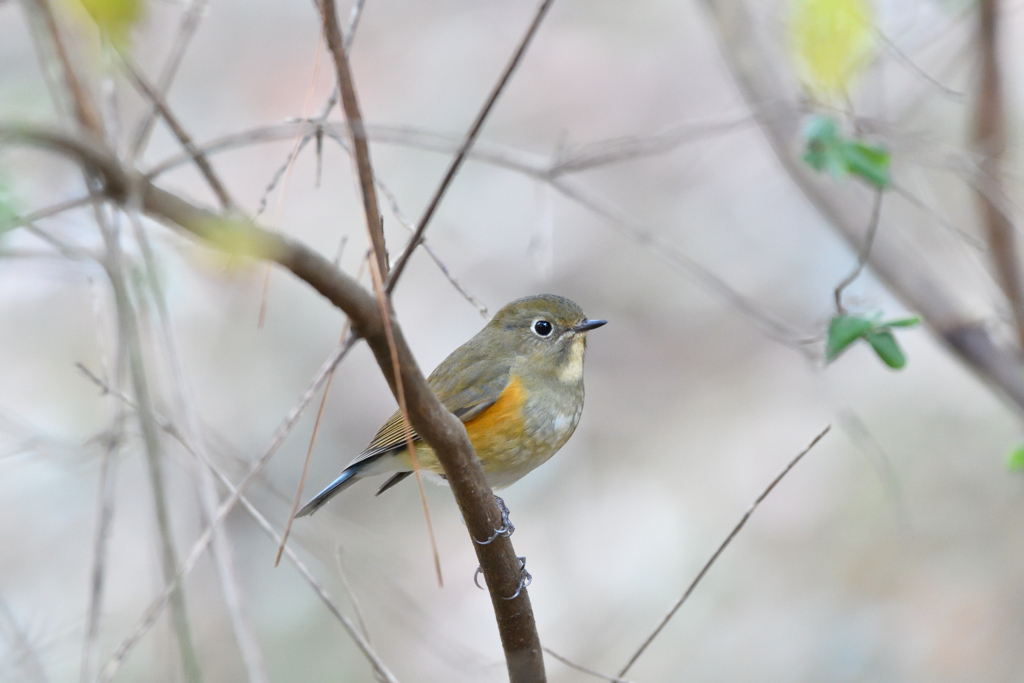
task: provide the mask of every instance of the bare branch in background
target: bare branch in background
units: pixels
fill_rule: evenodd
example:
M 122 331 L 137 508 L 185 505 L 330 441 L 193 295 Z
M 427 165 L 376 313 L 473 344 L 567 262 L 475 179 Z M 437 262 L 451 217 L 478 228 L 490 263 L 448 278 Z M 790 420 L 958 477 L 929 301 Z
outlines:
M 191 570 L 212 540 L 214 529 L 223 522 L 238 501 L 240 496 L 252 483 L 283 443 L 333 367 L 343 359 L 344 353 L 336 350 L 320 368 L 296 405 L 291 409 L 275 432 L 268 446 L 248 471 L 233 493 L 222 502 L 209 526 L 195 543 L 180 567 L 174 582 L 165 587 L 160 594 L 147 608 L 136 627 L 119 645 L 101 673 L 100 681 L 110 681 L 129 652 L 153 624 L 175 588 Z
M 625 236 L 673 268 L 689 276 L 709 293 L 749 318 L 757 328 L 768 337 L 806 354 L 809 335 L 796 329 L 736 290 L 714 273 L 662 238 L 658 230 L 641 224 L 607 202 L 560 176 L 575 170 L 572 159 L 576 158 L 548 160 L 513 150 L 478 145 L 468 153 L 472 158 L 549 183 L 562 195 L 605 219 Z M 738 119 L 735 124 L 721 129 L 708 127 L 702 123 L 687 123 L 674 127 L 669 140 L 666 133 L 649 138 L 632 138 L 629 145 L 620 140 L 594 144 L 582 149 L 588 168 L 594 168 L 598 157 L 602 164 L 615 163 L 626 158 L 657 153 L 659 147 L 653 143 L 676 144 L 675 130 L 687 132 L 682 141 L 695 139 L 696 131 L 703 135 L 735 130 L 739 123 Z M 376 126 L 368 129 L 369 139 L 439 152 L 450 152 L 459 142 L 446 136 L 405 128 Z M 295 127 L 302 128 L 311 124 L 296 123 L 261 127 L 215 139 L 201 147 L 208 155 L 266 142 L 293 137 Z M 147 177 L 154 178 L 188 161 L 188 156 L 176 156 L 156 165 L 147 173 Z M 609 153 L 609 147 L 617 147 L 616 154 Z M 324 130 L 338 132 L 333 128 L 325 125 Z M 390 194 L 382 188 L 384 197 Z
M 49 680 L 38 654 L 14 616 L 10 611 L 4 599 L 0 595 L 0 637 L 9 642 L 9 648 L 12 652 L 25 680 L 34 683 L 47 683 Z
M 0 232 L 0 236 L 6 233 L 22 227 L 30 226 L 36 222 L 56 216 L 62 213 L 90 205 L 95 199 L 91 196 L 84 196 L 60 202 L 52 205 L 15 218 L 10 222 L 4 225 Z
M 530 25 L 513 55 L 467 133 L 438 188 L 434 194 L 417 225 L 416 230 L 405 249 L 395 264 L 394 270 L 387 279 L 386 290 L 390 295 L 396 285 L 409 258 L 421 241 L 428 224 L 450 184 L 459 170 L 487 117 L 521 60 L 551 5 L 554 0 L 543 0 L 539 6 Z
M 617 676 L 623 677 L 683 605 L 718 558 L 738 534 L 756 509 L 763 502 L 776 486 L 811 449 L 832 429 L 830 424 L 812 440 L 808 446 L 794 457 L 779 473 L 746 511 L 737 524 L 708 560 L 680 598 L 670 610 L 650 635 L 633 655 Z
M 171 376 L 177 408 L 183 419 L 186 437 L 193 445 L 193 450 L 200 450 L 205 454 L 206 445 L 192 394 L 191 384 L 186 373 L 155 258 L 148 236 L 137 215 L 133 213 L 129 215 L 142 255 L 150 291 L 157 311 L 165 358 Z M 215 526 L 213 536 L 212 551 L 230 621 L 250 683 L 269 683 L 269 678 L 253 623 L 250 618 L 234 560 L 234 550 L 223 526 Z M 201 505 L 201 521 L 208 526 L 217 511 L 218 495 L 213 477 L 203 458 L 193 466 Z
M 883 191 L 879 189 L 876 192 L 871 216 L 854 269 L 838 284 L 834 291 L 834 297 L 837 311 L 841 314 L 846 312 L 842 302 L 842 292 L 859 277 L 868 261 L 880 220 Z
M 191 683 L 199 683 L 202 679 L 198 658 L 194 647 L 184 594 L 180 584 L 173 583 L 178 564 L 163 472 L 164 453 L 153 415 L 152 401 L 149 391 L 149 381 L 144 363 L 137 319 L 124 274 L 116 226 L 107 224 L 101 207 L 97 206 L 97 215 L 106 248 L 105 268 L 110 281 L 118 318 L 119 335 L 126 350 L 128 369 L 135 397 L 139 407 L 137 414 L 142 435 L 161 545 L 161 565 L 164 581 L 175 586 L 169 594 L 173 623 L 179 646 L 185 678 Z
M 164 101 L 189 44 L 199 26 L 200 21 L 206 8 L 207 0 L 191 0 L 179 26 L 171 51 L 165 62 L 154 92 Z M 129 149 L 127 157 L 131 166 L 144 151 L 154 128 L 158 112 L 154 102 L 150 110 L 140 123 Z
M 54 71 L 58 72 L 75 119 L 84 130 L 96 136 L 102 136 L 103 126 L 97 109 L 71 64 L 71 60 L 61 36 L 59 27 L 49 0 L 22 0 L 22 4 L 31 20 L 44 26 L 47 36 L 39 32 L 35 37 L 39 44 L 39 49 L 53 54 L 56 61 Z
M 979 48 L 981 59 L 981 81 L 975 106 L 974 149 L 980 155 L 979 170 L 997 194 L 1002 195 L 1002 162 L 1006 147 L 1006 118 L 998 52 L 999 10 L 997 0 L 979 0 Z M 1002 290 L 1008 301 L 1014 318 L 1020 348 L 1024 350 L 1024 300 L 1015 231 L 1008 215 L 985 193 L 978 191 L 978 197 L 981 207 L 982 222 L 986 232 L 990 253 Z
M 100 470 L 96 528 L 93 543 L 93 560 L 80 675 L 80 683 L 90 683 L 94 680 L 100 621 L 106 583 L 108 543 L 113 519 L 117 461 L 125 419 L 123 402 L 114 397 L 111 404 L 111 419 Z M 122 339 L 118 338 L 111 359 L 111 367 L 104 372 L 107 383 L 118 388 L 121 384 L 121 374 L 125 359 L 125 346 Z M 100 314 L 99 293 L 94 291 L 94 308 L 101 359 L 105 363 L 102 344 L 103 332 Z M 120 337 L 121 325 L 116 325 L 117 336 Z
M 236 205 L 207 158 L 195 145 L 192 139 L 154 87 L 150 85 L 126 54 L 119 53 L 123 69 L 136 89 L 147 99 L 164 120 L 168 127 L 195 164 L 225 210 L 233 210 Z
M 157 419 L 162 429 L 179 443 L 200 463 L 216 476 L 233 497 L 241 503 L 243 507 L 264 531 L 279 545 L 283 545 L 283 539 L 266 519 L 219 468 L 213 462 L 205 451 L 198 448 L 167 419 L 157 414 Z M 386 681 L 397 682 L 372 648 L 367 639 L 359 633 L 351 622 L 332 601 L 326 592 L 296 555 L 289 548 L 285 548 L 286 554 L 320 598 L 354 639 L 375 669 Z M 106 391 L 114 395 L 125 405 L 137 411 L 138 406 L 128 397 L 119 391 L 113 389 L 83 365 L 78 364 L 79 370 L 90 380 Z M 365 626 L 361 629 L 365 634 Z
M 863 190 L 848 184 L 841 187 L 828 178 L 822 178 L 799 159 L 798 143 L 802 112 L 787 83 L 764 50 L 751 22 L 744 0 L 703 0 L 719 36 L 719 45 L 745 99 L 753 109 L 763 132 L 785 170 L 811 203 L 842 237 L 858 252 L 863 244 L 863 230 L 870 208 Z M 879 228 L 868 265 L 892 293 L 920 315 L 931 330 L 975 372 L 994 387 L 1020 411 L 1024 411 L 1024 366 L 1015 354 L 999 347 L 968 304 L 963 293 L 938 277 L 924 253 L 908 245 L 896 231 Z

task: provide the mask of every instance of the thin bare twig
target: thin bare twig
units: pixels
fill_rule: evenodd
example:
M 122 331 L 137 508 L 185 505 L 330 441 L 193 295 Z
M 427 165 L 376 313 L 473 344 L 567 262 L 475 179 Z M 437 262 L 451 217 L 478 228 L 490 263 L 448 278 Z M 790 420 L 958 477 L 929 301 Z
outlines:
M 25 0 L 24 5 L 32 9 L 32 13 L 42 21 L 49 35 L 50 46 L 58 63 L 60 73 L 76 120 L 85 131 L 98 137 L 102 137 L 103 127 L 98 111 L 71 65 L 71 60 L 61 36 L 53 10 L 48 0 Z
M 543 0 L 536 11 L 532 22 L 513 55 L 467 133 L 440 184 L 424 212 L 411 239 L 396 263 L 393 271 L 388 277 L 385 289 L 388 294 L 392 292 L 412 253 L 422 240 L 424 232 L 451 182 L 460 168 L 493 106 L 519 64 L 542 21 L 554 0 Z M 386 273 L 386 268 L 381 268 L 382 273 Z
M 275 558 L 274 567 L 278 566 L 293 523 L 300 504 L 309 465 L 328 397 L 335 373 L 332 369 L 327 379 L 307 451 L 293 503 L 282 536 L 281 544 Z M 338 344 L 343 345 L 348 341 L 349 327 L 349 322 L 347 318 Z
M 794 457 L 771 482 L 746 511 L 738 523 L 708 560 L 680 598 L 630 659 L 617 676 L 624 676 L 682 606 L 721 554 L 738 534 L 760 504 L 804 456 L 814 448 L 817 444 L 831 429 L 830 424 L 812 440 L 808 446 Z
M 349 580 L 342 561 L 342 546 L 339 544 L 336 550 L 335 559 L 339 577 L 350 601 L 361 631 L 368 643 L 372 644 L 367 626 L 361 610 L 360 605 Z
M 389 683 L 398 683 L 396 678 L 388 669 L 373 648 L 369 640 L 360 633 L 352 622 L 340 609 L 306 566 L 290 548 L 284 546 L 286 555 L 321 600 L 341 623 L 373 667 L 376 674 Z M 283 538 L 243 494 L 238 497 L 243 507 L 271 539 L 279 545 L 283 545 Z M 233 496 L 237 490 L 226 477 L 210 462 L 208 464 Z
M 0 595 L 0 637 L 10 642 L 10 650 L 16 653 L 15 660 L 19 664 L 26 681 L 34 683 L 47 683 L 48 679 L 41 660 L 21 627 L 8 607 L 5 600 Z
M 544 647 L 543 650 L 557 660 L 573 669 L 594 677 L 613 683 L 633 683 L 630 681 L 620 677 L 610 676 L 576 663 L 560 655 L 547 647 Z
M 840 315 L 846 312 L 842 302 L 842 292 L 859 277 L 868 261 L 880 221 L 880 214 L 883 195 L 883 190 L 879 189 L 876 192 L 870 221 L 857 258 L 857 262 L 854 268 L 836 287 L 834 291 L 834 297 L 837 311 Z
M 205 451 L 199 449 L 168 420 L 158 414 L 156 417 L 162 429 L 180 444 L 205 467 L 216 476 L 232 496 L 236 498 L 259 526 L 278 544 L 283 540 L 266 519 L 244 495 L 241 491 L 241 487 L 245 480 L 237 486 L 216 466 Z M 376 672 L 380 674 L 388 681 L 396 683 L 395 679 L 374 651 L 367 638 L 362 637 L 351 622 L 332 601 L 326 592 L 312 574 L 290 548 L 286 548 L 285 553 L 328 608 L 341 622 L 373 666 Z M 88 379 L 116 397 L 128 407 L 137 410 L 138 406 L 128 397 L 121 392 L 112 388 L 83 365 L 79 363 L 77 367 Z
M 97 519 L 93 545 L 93 563 L 91 575 L 89 601 L 83 645 L 80 678 L 81 683 L 89 683 L 93 681 L 105 585 L 108 544 L 114 513 L 117 456 L 121 441 L 125 415 L 122 401 L 114 399 L 111 404 L 111 423 L 100 471 L 100 484 L 97 499 Z M 120 337 L 116 343 L 111 365 L 108 371 L 102 348 L 100 356 L 107 382 L 114 387 L 120 387 L 125 347 Z M 98 340 L 102 343 L 103 333 L 98 300 L 98 292 L 94 292 L 94 305 Z
M 331 94 L 325 102 L 316 118 L 307 120 L 304 111 L 303 118 L 298 121 L 314 124 L 309 131 L 303 132 L 283 164 L 276 170 L 261 196 L 257 206 L 256 217 L 260 216 L 265 210 L 270 194 L 297 158 L 301 151 L 313 138 L 317 138 L 318 162 L 317 185 L 319 187 L 320 140 L 322 133 L 321 125 L 326 121 L 338 100 L 338 89 L 335 83 Z M 356 32 L 366 0 L 357 0 L 352 6 L 345 32 L 343 43 L 344 52 L 348 53 Z
M 886 50 L 890 52 L 899 62 L 937 89 L 944 95 L 951 98 L 959 100 L 965 98 L 965 93 L 958 91 L 943 84 L 927 72 L 906 54 L 891 40 L 879 29 L 875 28 L 875 35 Z
M 186 152 L 193 160 L 196 166 L 225 210 L 233 210 L 236 205 L 206 156 L 195 145 L 192 139 L 154 86 L 150 84 L 133 63 L 129 55 L 119 51 L 118 53 L 123 69 L 136 89 L 145 96 L 160 115 Z
M 166 302 L 165 294 L 150 241 L 137 214 L 131 211 L 129 217 L 133 225 L 136 241 L 139 245 L 147 275 L 145 280 L 149 285 L 159 319 L 165 357 L 169 366 L 177 407 L 184 420 L 186 433 L 190 442 L 205 454 L 205 445 L 192 393 Z M 228 614 L 250 683 L 270 683 L 257 636 L 246 607 L 240 581 L 235 566 L 233 549 L 223 526 L 217 526 L 214 532 L 212 550 Z M 195 468 L 204 525 L 208 524 L 217 511 L 217 492 L 213 477 L 205 463 L 197 461 Z
M 285 200 L 292 172 L 294 168 L 294 163 L 307 139 L 297 139 L 283 169 L 284 184 L 278 196 L 273 223 L 274 230 L 279 229 Z M 303 107 L 303 119 L 307 117 L 312 103 L 312 99 L 319 71 L 321 54 L 324 37 L 321 33 L 316 47 L 313 71 L 307 90 L 306 97 Z M 272 271 L 271 264 L 267 262 L 265 266 L 257 324 L 257 328 L 262 330 L 265 322 L 269 299 L 270 282 Z M 266 207 L 266 199 L 280 176 L 278 173 L 273 179 L 261 198 L 256 215 L 258 217 Z
M 0 236 L 15 229 L 31 225 L 36 222 L 53 217 L 62 213 L 90 205 L 95 199 L 91 196 L 85 196 L 63 201 L 15 218 L 0 228 Z
M 428 254 L 441 272 L 457 292 L 469 303 L 474 306 L 483 318 L 487 319 L 489 315 L 486 305 L 474 295 L 453 275 L 425 237 L 421 241 L 421 246 Z M 409 221 L 402 211 L 394 194 L 379 178 L 374 178 L 379 190 L 386 201 L 392 213 L 401 225 L 411 233 L 416 229 Z
M 291 409 L 275 432 L 270 443 L 239 484 L 234 492 L 222 502 L 209 526 L 194 544 L 185 560 L 181 564 L 176 575 L 147 608 L 134 629 L 117 647 L 101 672 L 100 681 L 110 681 L 128 653 L 153 624 L 183 578 L 189 573 L 212 540 L 214 529 L 221 524 L 238 501 L 240 496 L 251 484 L 284 442 L 306 407 L 312 399 L 332 368 L 340 361 L 352 345 L 334 351 L 320 368 L 296 405 Z
M 177 559 L 163 473 L 163 449 L 153 416 L 152 402 L 149 392 L 149 383 L 143 359 L 137 320 L 121 264 L 120 248 L 115 226 L 106 226 L 101 207 L 97 207 L 97 220 L 100 226 L 107 252 L 104 264 L 112 287 L 120 330 L 119 334 L 126 349 L 129 374 L 139 408 L 137 412 L 149 471 L 154 505 L 161 542 L 161 565 L 165 582 L 172 583 L 177 570 Z M 172 606 L 172 617 L 178 641 L 185 677 L 191 683 L 199 683 L 202 678 L 198 660 L 192 638 L 183 591 L 180 584 L 174 583 L 174 587 L 168 596 Z
M 185 53 L 187 47 L 198 28 L 208 0 L 192 0 L 182 19 L 170 53 L 166 59 L 155 89 L 161 100 L 165 99 Z M 127 155 L 130 165 L 134 165 L 135 162 L 144 151 L 154 128 L 158 111 L 153 102 L 150 109 L 139 125 Z
M 391 673 L 375 651 L 367 638 L 362 635 L 351 621 L 340 609 L 306 566 L 290 548 L 284 546 L 286 555 L 321 600 L 341 623 L 373 667 L 376 674 L 389 683 L 397 683 L 395 676 Z M 283 545 L 283 538 L 243 494 L 238 496 L 243 507 L 271 539 L 279 545 Z M 235 495 L 237 490 L 212 462 L 207 463 L 231 494 Z

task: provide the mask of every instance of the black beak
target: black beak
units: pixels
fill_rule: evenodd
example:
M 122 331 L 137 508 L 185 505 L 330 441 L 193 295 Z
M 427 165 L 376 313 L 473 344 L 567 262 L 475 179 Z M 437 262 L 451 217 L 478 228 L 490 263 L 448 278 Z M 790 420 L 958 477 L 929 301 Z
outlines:
M 608 322 L 605 320 L 585 320 L 572 327 L 573 331 L 578 332 L 584 332 L 601 327 Z

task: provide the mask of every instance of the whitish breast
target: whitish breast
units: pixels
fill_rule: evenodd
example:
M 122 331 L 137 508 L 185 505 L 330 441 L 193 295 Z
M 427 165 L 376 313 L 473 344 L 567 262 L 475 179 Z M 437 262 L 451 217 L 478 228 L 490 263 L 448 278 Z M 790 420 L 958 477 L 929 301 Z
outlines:
M 578 382 L 582 379 L 585 348 L 585 339 L 582 335 L 578 335 L 573 341 L 568 360 L 562 366 L 559 371 L 559 376 L 560 380 L 566 383 L 573 383 Z

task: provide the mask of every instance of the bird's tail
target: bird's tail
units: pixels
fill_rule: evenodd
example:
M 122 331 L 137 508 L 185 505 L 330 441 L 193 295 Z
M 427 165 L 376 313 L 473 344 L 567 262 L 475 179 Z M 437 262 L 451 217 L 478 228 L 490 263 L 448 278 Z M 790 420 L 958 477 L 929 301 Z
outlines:
M 358 473 L 361 468 L 362 463 L 351 465 L 344 470 L 341 475 L 305 505 L 295 516 L 300 517 L 311 515 L 326 503 L 333 497 L 355 482 L 358 478 Z

